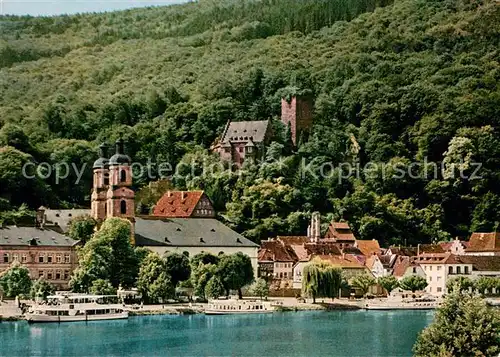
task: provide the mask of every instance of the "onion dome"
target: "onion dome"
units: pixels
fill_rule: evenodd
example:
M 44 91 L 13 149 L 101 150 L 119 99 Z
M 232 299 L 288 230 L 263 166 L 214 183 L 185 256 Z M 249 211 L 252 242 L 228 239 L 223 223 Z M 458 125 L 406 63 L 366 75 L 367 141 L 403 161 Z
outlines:
M 120 139 L 115 142 L 116 150 L 115 154 L 111 157 L 109 161 L 109 165 L 114 165 L 112 166 L 121 165 L 128 165 L 132 162 L 131 161 L 130 157 L 124 153 L 124 143 L 123 139 Z
M 108 158 L 107 157 L 107 152 L 108 146 L 104 143 L 102 143 L 99 147 L 99 158 L 94 162 L 93 167 L 94 169 L 98 169 L 107 167 L 109 162 Z

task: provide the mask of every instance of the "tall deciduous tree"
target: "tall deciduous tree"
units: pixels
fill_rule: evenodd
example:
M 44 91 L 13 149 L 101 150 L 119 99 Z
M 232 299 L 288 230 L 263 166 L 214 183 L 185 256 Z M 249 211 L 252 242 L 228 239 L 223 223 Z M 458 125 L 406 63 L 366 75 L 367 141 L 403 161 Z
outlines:
M 30 294 L 31 299 L 35 300 L 36 299 L 40 299 L 45 300 L 47 296 L 53 294 L 55 290 L 54 286 L 44 279 L 42 278 L 37 279 L 39 280 L 34 281 L 31 287 Z
M 98 279 L 94 281 L 93 281 L 91 286 L 89 290 L 89 293 L 99 295 L 112 295 L 116 294 L 117 290 L 117 289 L 112 286 L 109 280 L 102 279 Z
M 94 232 L 97 222 L 94 218 L 88 215 L 78 216 L 73 218 L 69 223 L 68 234 L 72 239 L 81 241 L 84 244 L 89 240 Z
M 246 255 L 240 252 L 234 254 L 222 256 L 218 265 L 218 270 L 217 274 L 220 278 L 226 290 L 226 294 L 229 295 L 229 290 L 238 290 L 238 295 L 241 300 L 242 294 L 241 288 L 246 285 L 250 284 L 254 278 L 253 269 L 250 258 Z
M 175 287 L 166 271 L 165 261 L 156 253 L 152 252 L 145 258 L 140 267 L 137 282 L 137 287 L 143 298 L 147 302 L 157 302 L 164 301 L 175 296 Z
M 250 286 L 250 291 L 252 295 L 257 296 L 262 300 L 263 297 L 268 297 L 269 293 L 269 286 L 265 279 L 259 278 Z
M 500 315 L 498 310 L 489 307 L 484 300 L 477 296 L 455 289 L 447 295 L 442 305 L 436 312 L 434 322 L 420 334 L 414 347 L 414 352 L 417 357 L 438 356 L 455 356 L 459 357 L 478 356 L 497 356 L 500 351 Z
M 29 271 L 26 267 L 22 266 L 18 263 L 14 262 L 0 277 L 0 284 L 4 293 L 5 297 L 14 297 L 24 295 L 28 295 L 32 286 L 32 282 L 30 278 Z
M 174 252 L 170 252 L 164 257 L 165 263 L 166 272 L 170 277 L 171 281 L 174 285 L 175 288 L 179 282 L 189 279 L 191 273 L 191 269 L 189 259 L 186 255 Z
M 221 280 L 218 276 L 212 276 L 208 282 L 207 283 L 205 289 L 205 295 L 210 298 L 215 299 L 219 298 L 221 296 L 225 293 L 225 289 L 223 284 Z

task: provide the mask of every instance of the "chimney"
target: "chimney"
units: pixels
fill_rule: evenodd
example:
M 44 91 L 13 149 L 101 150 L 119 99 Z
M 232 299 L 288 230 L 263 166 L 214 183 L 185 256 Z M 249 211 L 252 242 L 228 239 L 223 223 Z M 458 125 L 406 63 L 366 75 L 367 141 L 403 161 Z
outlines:
M 187 195 L 187 192 L 183 191 L 181 193 L 181 198 L 182 200 L 186 199 Z
M 172 196 L 172 192 L 170 191 L 171 190 L 167 191 L 167 197 L 171 197 Z

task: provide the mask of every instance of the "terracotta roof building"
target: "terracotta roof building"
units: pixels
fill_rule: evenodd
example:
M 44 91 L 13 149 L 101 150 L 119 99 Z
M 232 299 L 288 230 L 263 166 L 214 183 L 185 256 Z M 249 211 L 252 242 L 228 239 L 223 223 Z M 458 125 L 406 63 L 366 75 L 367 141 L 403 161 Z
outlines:
M 486 233 L 478 233 L 476 232 L 471 235 L 469 242 L 469 246 L 465 250 L 465 254 L 470 255 L 500 255 L 500 233 L 496 232 Z
M 332 221 L 329 226 L 325 235 L 324 238 L 334 242 L 338 243 L 341 248 L 352 246 L 354 246 L 356 240 L 354 235 L 347 222 L 338 222 Z
M 377 240 L 373 239 L 374 240 L 356 240 L 355 245 L 355 247 L 359 249 L 364 256 L 368 257 L 375 254 L 380 254 L 381 251 L 380 246 Z
M 202 191 L 168 191 L 158 201 L 153 210 L 153 215 L 157 216 L 174 218 L 201 217 L 207 217 L 211 218 L 215 217 L 215 212 L 212 203 L 206 194 Z

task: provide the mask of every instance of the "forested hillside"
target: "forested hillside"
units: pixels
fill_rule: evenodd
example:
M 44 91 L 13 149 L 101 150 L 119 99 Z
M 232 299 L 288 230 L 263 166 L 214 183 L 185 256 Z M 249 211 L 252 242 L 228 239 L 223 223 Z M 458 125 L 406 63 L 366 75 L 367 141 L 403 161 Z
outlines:
M 29 208 L 89 205 L 92 164 L 100 142 L 125 138 L 133 161 L 148 164 L 156 174 L 158 162 L 218 162 L 207 150 L 228 120 L 278 119 L 281 97 L 298 93 L 312 94 L 315 99 L 315 125 L 308 141 L 302 141 L 295 152 L 287 143 L 285 130 L 275 120 L 276 142 L 269 148 L 266 165 L 246 165 L 244 174 L 224 174 L 195 177 L 182 171 L 171 180 L 177 188 L 205 188 L 225 220 L 254 241 L 276 234 L 303 234 L 310 212 L 319 210 L 327 221 L 332 218 L 348 220 L 362 239 L 376 238 L 386 243 L 415 243 L 446 239 L 476 230 L 496 230 L 500 211 L 500 154 L 498 124 L 500 120 L 500 3 L 493 0 L 398 0 L 394 1 L 292 0 L 233 1 L 194 2 L 183 5 L 109 13 L 44 18 L 0 17 L 0 199 L 3 220 L 14 221 Z M 55 163 L 65 161 L 80 166 L 88 162 L 82 181 L 75 186 L 75 173 L 57 184 L 55 177 L 27 179 L 22 175 L 23 164 L 30 161 Z M 356 170 L 346 179 L 346 163 L 363 166 L 369 162 L 377 164 L 373 170 Z M 313 174 L 327 163 L 332 167 L 325 179 Z M 481 163 L 480 179 L 469 179 L 476 168 L 475 163 Z M 136 181 L 137 189 L 149 181 L 145 175 Z M 399 169 L 409 170 L 413 175 L 396 176 Z M 142 210 L 152 202 L 147 200 L 138 205 Z M 304 171 L 302 161 L 311 166 Z

